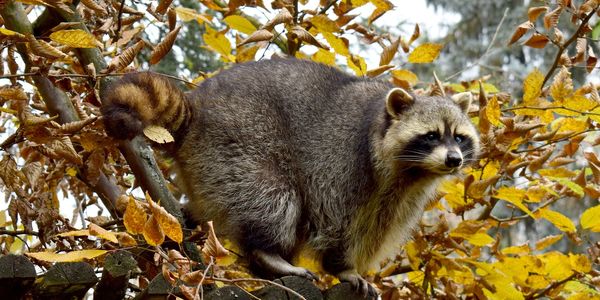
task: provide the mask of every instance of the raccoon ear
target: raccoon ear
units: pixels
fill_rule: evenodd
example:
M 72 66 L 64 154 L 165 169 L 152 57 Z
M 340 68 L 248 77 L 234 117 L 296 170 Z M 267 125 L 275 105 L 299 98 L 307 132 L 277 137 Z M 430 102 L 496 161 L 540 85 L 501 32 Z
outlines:
M 414 103 L 414 98 L 408 92 L 401 88 L 394 88 L 389 91 L 386 97 L 386 109 L 389 115 L 393 117 L 397 117 L 404 109 Z
M 468 111 L 473 98 L 472 94 L 469 92 L 462 92 L 451 96 L 451 98 L 461 109 L 464 113 L 467 113 Z

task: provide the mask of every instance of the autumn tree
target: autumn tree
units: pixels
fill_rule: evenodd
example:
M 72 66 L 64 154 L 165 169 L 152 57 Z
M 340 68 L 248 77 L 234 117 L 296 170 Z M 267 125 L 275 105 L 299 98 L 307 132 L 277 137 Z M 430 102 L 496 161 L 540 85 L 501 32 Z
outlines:
M 178 201 L 183 197 L 171 168 L 171 161 L 158 150 L 153 152 L 148 145 L 168 143 L 173 139 L 163 127 L 146 127 L 144 135 L 122 143 L 107 137 L 101 119 L 102 93 L 122 74 L 151 68 L 192 89 L 201 81 L 234 64 L 277 56 L 291 56 L 335 66 L 359 76 L 378 77 L 419 94 L 428 92 L 435 77 L 411 71 L 426 66 L 445 75 L 461 72 L 465 66 L 445 63 L 443 48 L 461 45 L 461 34 L 436 43 L 421 40 L 422 27 L 415 25 L 412 33 L 398 37 L 379 30 L 378 18 L 399 9 L 410 9 L 410 5 L 383 0 L 275 1 L 234 0 L 162 1 L 147 3 L 96 0 L 74 1 L 48 0 L 8 1 L 1 2 L 0 127 L 2 131 L 0 171 L 6 208 L 0 214 L 0 262 L 11 254 L 23 254 L 14 263 L 34 262 L 40 277 L 32 288 L 22 290 L 26 298 L 44 293 L 59 262 L 84 261 L 103 271 L 99 284 L 93 270 L 83 292 L 94 287 L 96 298 L 148 296 L 149 281 L 166 283 L 166 291 L 187 299 L 200 299 L 213 288 L 236 285 L 252 292 L 265 285 L 301 296 L 284 284 L 250 275 L 234 244 L 219 241 L 212 228 L 185 229 Z M 534 299 L 538 298 L 599 299 L 600 165 L 596 147 L 600 142 L 600 96 L 593 75 L 587 83 L 573 80 L 573 72 L 594 73 L 598 65 L 591 38 L 598 20 L 598 0 L 533 2 L 520 16 L 520 25 L 510 27 L 511 35 L 494 37 L 508 54 L 526 51 L 533 60 L 536 55 L 551 55 L 552 59 L 527 74 L 516 92 L 494 85 L 500 73 L 483 68 L 472 78 L 440 76 L 446 94 L 471 91 L 477 98 L 469 113 L 480 132 L 483 150 L 480 158 L 462 177 L 445 182 L 440 188 L 440 197 L 430 205 L 411 242 L 399 249 L 397 257 L 381 263 L 381 269 L 367 274 L 384 299 L 420 298 Z M 319 274 L 318 286 L 326 290 L 339 282 L 321 270 L 309 253 L 302 253 L 295 262 Z M 477 64 L 483 62 L 481 51 L 465 52 L 462 61 Z M 520 233 L 525 226 L 543 228 L 542 234 L 524 239 Z M 484 24 L 473 23 L 476 29 L 501 23 L 503 17 L 496 14 Z

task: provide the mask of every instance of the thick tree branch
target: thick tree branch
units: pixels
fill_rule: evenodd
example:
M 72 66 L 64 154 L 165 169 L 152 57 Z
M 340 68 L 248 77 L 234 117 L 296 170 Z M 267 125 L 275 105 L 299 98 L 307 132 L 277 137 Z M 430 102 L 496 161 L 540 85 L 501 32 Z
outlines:
M 67 95 L 59 89 L 46 77 L 39 75 L 33 75 L 32 78 L 37 89 L 44 101 L 48 109 L 50 114 L 59 116 L 58 121 L 62 124 L 78 121 L 79 118 L 71 101 Z M 8 1 L 0 12 L 4 20 L 6 28 L 23 34 L 32 33 L 32 26 L 27 17 L 21 4 L 13 1 Z M 98 194 L 113 217 L 119 216 L 119 212 L 116 209 L 117 200 L 121 192 L 120 188 L 113 183 L 101 172 L 98 182 L 94 187 L 94 191 Z M 25 44 L 19 44 L 17 47 L 20 54 L 26 65 L 26 69 L 30 69 L 31 63 Z

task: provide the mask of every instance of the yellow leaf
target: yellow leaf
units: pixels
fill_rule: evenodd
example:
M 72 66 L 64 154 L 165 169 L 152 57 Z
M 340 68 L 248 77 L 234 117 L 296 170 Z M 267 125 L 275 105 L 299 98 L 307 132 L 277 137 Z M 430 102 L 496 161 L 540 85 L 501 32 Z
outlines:
M 451 180 L 448 180 L 443 182 L 440 186 L 440 191 L 445 193 L 444 198 L 448 203 L 453 211 L 454 211 L 466 205 L 467 204 L 464 199 L 464 184 L 462 183 Z
M 402 70 L 395 70 L 391 71 L 393 77 L 397 79 L 407 81 L 410 85 L 414 85 L 418 83 L 419 81 L 417 75 L 412 72 L 408 70 L 400 69 Z
M 408 61 L 411 63 L 430 63 L 435 60 L 438 56 L 443 46 L 442 44 L 426 43 L 421 45 L 416 48 L 409 54 Z
M 210 23 L 210 19 L 213 17 L 209 15 L 198 14 L 194 9 L 192 9 L 184 7 L 177 7 L 174 9 L 176 13 L 178 18 L 184 22 L 195 20 L 200 24 L 204 23 L 205 22 Z
M 579 95 L 575 95 L 565 99 L 563 102 L 563 106 L 570 109 L 578 111 L 584 113 L 589 111 L 598 106 L 598 105 L 595 101 L 584 96 Z M 553 111 L 560 113 L 557 109 Z M 576 113 L 577 116 L 580 113 Z
M 204 42 L 210 49 L 217 53 L 221 55 L 224 60 L 229 61 L 234 61 L 235 59 L 231 53 L 232 49 L 230 41 L 226 38 L 224 34 L 216 30 L 209 26 L 206 26 L 206 31 L 203 35 Z
M 494 242 L 496 240 L 484 232 L 478 232 L 478 233 L 471 235 L 466 238 L 468 242 L 476 246 L 478 246 L 482 247 L 490 244 Z
M 422 286 L 425 276 L 423 271 L 412 271 L 407 273 L 407 276 L 410 281 L 418 286 Z
M 107 250 L 88 249 L 88 250 L 73 251 L 65 253 L 39 252 L 25 253 L 25 255 L 29 256 L 35 259 L 44 261 L 53 262 L 73 262 L 82 261 L 85 259 L 92 259 L 107 253 Z
M 501 187 L 497 192 L 495 196 L 497 198 L 508 202 L 514 205 L 529 215 L 533 218 L 536 218 L 532 213 L 523 203 L 525 197 L 526 191 L 522 190 L 512 187 Z
M 326 40 L 329 45 L 333 48 L 336 53 L 341 55 L 343 56 L 347 56 L 350 54 L 349 52 L 347 43 L 342 39 L 336 36 L 331 33 L 325 32 L 321 33 Z
M 589 208 L 583 212 L 580 219 L 580 223 L 583 229 L 589 229 L 594 232 L 600 232 L 600 205 L 599 205 Z
M 256 46 L 247 46 L 241 47 L 237 49 L 236 60 L 237 63 L 252 61 L 254 61 L 257 52 L 259 48 L 259 46 L 254 45 Z
M 487 93 L 498 93 L 499 91 L 493 84 L 484 82 L 485 83 L 482 83 L 483 90 Z M 474 92 L 474 93 L 478 93 L 479 91 L 479 83 L 477 82 L 469 85 L 468 90 Z M 463 91 L 467 91 L 464 88 L 463 86 Z M 462 85 L 458 85 L 461 86 L 462 88 Z
M 549 179 L 556 181 L 565 186 L 566 186 L 572 191 L 580 197 L 584 197 L 584 191 L 582 187 L 576 183 L 571 180 L 566 178 L 554 177 L 546 177 Z
M 497 98 L 495 96 L 488 100 L 488 104 L 485 108 L 485 113 L 488 119 L 491 124 L 497 127 L 501 125 L 500 116 L 501 112 L 500 111 L 500 107 Z
M 529 254 L 530 250 L 528 244 L 522 244 L 524 245 L 517 246 L 513 246 L 507 247 L 501 250 L 502 254 L 507 255 L 518 255 Z
M 542 169 L 538 170 L 538 174 L 542 176 L 555 177 L 560 177 L 569 178 L 574 177 L 577 173 L 574 172 L 565 168 L 557 168 L 553 169 Z
M 546 208 L 540 208 L 536 214 L 539 214 L 539 216 L 549 221 L 554 225 L 560 230 L 564 232 L 575 232 L 576 228 L 572 221 L 567 217 L 560 213 Z
M 160 206 L 153 201 L 146 192 L 146 199 L 151 209 L 153 215 L 157 221 L 165 235 L 167 236 L 177 243 L 181 243 L 183 239 L 183 235 L 181 225 L 177 219 L 172 215 L 166 211 L 166 209 Z
M 414 270 L 418 270 L 422 260 L 420 256 L 421 249 L 420 249 L 418 244 L 414 241 L 411 241 L 405 245 L 405 248 L 411 268 Z
M 316 53 L 312 55 L 312 59 L 313 61 L 329 65 L 335 66 L 335 53 L 325 50 L 319 47 Z
M 243 17 L 239 15 L 230 15 L 223 19 L 223 20 L 229 27 L 234 29 L 245 34 L 251 34 L 258 29 L 250 22 L 250 21 Z
M 13 31 L 2 27 L 1 29 L 0 27 L 0 35 L 11 36 L 15 36 L 25 38 L 25 36 L 18 32 Z
M 136 201 L 133 197 L 129 197 L 129 202 L 124 214 L 123 218 L 123 222 L 127 231 L 132 234 L 136 234 L 144 232 L 144 228 L 147 221 L 147 216 L 141 204 L 139 204 L 137 200 Z
M 528 188 L 526 192 L 527 200 L 529 202 L 537 203 L 541 202 L 543 198 L 547 195 L 547 191 L 544 189 L 538 186 L 533 186 L 529 188 Z
M 323 14 L 319 14 L 314 16 L 309 20 L 311 24 L 317 28 L 320 32 L 335 32 L 339 31 L 339 26 L 333 21 Z
M 161 126 L 153 125 L 149 125 L 143 129 L 143 132 L 146 137 L 153 141 L 161 144 L 174 142 L 174 137 L 170 134 L 168 130 Z
M 563 280 L 567 278 L 573 274 L 569 258 L 565 255 L 559 252 L 554 251 L 540 255 L 540 258 L 544 264 L 545 270 L 548 275 L 550 279 L 557 280 Z
M 567 67 L 563 66 L 559 73 L 555 76 L 552 84 L 550 88 L 550 94 L 555 101 L 555 102 L 560 103 L 566 98 L 573 94 L 573 85 L 571 77 L 571 73 L 569 72 Z
M 357 76 L 363 76 L 366 74 L 367 70 L 367 66 L 365 61 L 363 57 L 357 56 L 349 55 L 351 56 L 347 56 L 347 63 L 350 68 L 354 71 Z
M 75 177 L 77 174 L 78 173 L 76 168 L 72 167 L 68 167 L 66 170 L 66 174 L 70 176 L 71 177 Z
M 144 226 L 143 235 L 147 243 L 152 246 L 157 246 L 163 243 L 165 238 L 165 235 L 158 222 L 154 215 L 150 215 Z
M 59 237 L 80 236 L 87 236 L 91 235 L 89 230 L 85 229 L 83 230 L 77 230 L 65 232 L 55 235 Z
M 548 236 L 536 242 L 535 249 L 539 251 L 540 250 L 542 250 L 548 247 L 562 239 L 563 235 L 564 234 L 560 234 L 558 235 L 554 235 Z
M 118 240 L 115 234 L 93 223 L 90 223 L 88 227 L 90 234 L 100 238 L 105 239 L 109 241 L 114 243 L 118 243 Z
M 585 255 L 581 254 L 571 254 L 570 252 L 569 256 L 569 260 L 572 270 L 579 273 L 587 273 L 591 271 L 591 263 L 587 257 Z
M 83 30 L 79 29 L 75 29 L 73 30 L 60 30 L 52 33 L 49 37 L 54 41 L 58 43 L 63 44 L 75 48 L 94 48 L 98 47 L 98 43 L 95 37 L 89 33 Z
M 527 76 L 524 81 L 523 92 L 524 90 L 523 104 L 527 106 L 536 106 L 538 103 L 538 97 L 540 96 L 542 85 L 544 78 L 544 76 L 537 68 Z

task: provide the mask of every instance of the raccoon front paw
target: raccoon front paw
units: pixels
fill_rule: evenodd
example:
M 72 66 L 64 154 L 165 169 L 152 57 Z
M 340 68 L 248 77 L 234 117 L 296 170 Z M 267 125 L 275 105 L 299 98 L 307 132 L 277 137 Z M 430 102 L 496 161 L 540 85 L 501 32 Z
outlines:
M 364 297 L 368 299 L 377 299 L 377 292 L 374 287 L 358 274 L 356 270 L 348 270 L 337 274 L 338 279 L 341 281 L 349 282 L 356 292 L 360 294 Z

